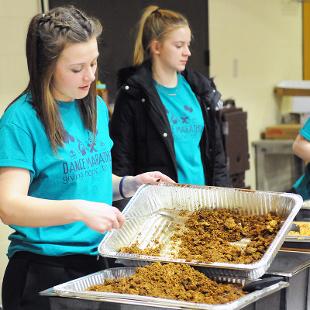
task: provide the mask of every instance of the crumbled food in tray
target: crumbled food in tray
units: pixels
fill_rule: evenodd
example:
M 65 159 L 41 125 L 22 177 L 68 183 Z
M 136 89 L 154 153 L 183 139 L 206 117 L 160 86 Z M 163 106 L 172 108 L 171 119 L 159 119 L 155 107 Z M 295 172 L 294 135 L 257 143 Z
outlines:
M 158 241 L 156 241 L 157 245 L 152 247 L 147 247 L 147 248 L 143 250 L 143 255 L 155 256 L 159 256 L 163 246 L 162 244 L 158 244 Z M 139 245 L 136 241 L 135 243 L 128 247 L 122 247 L 120 250 L 120 252 L 125 253 L 137 254 L 141 254 L 141 250 L 142 251 L 139 247 Z
M 299 230 L 300 231 L 291 231 L 287 234 L 290 236 L 310 236 L 310 222 L 293 222 L 298 226 Z
M 250 263 L 254 262 L 260 259 L 274 238 L 280 227 L 281 223 L 281 218 L 269 213 L 265 215 L 245 215 L 240 212 L 226 209 L 208 210 L 195 211 L 186 223 L 187 230 L 176 232 L 173 238 L 181 238 L 181 243 L 178 257 L 190 260 L 195 260 L 213 262 Z M 233 242 L 239 241 L 245 238 L 251 239 L 244 250 L 238 246 L 231 244 Z
M 191 302 L 213 304 L 224 304 L 238 299 L 246 294 L 238 284 L 226 284 L 218 283 L 208 278 L 204 274 L 185 264 L 180 264 L 170 263 L 168 264 L 154 263 L 143 267 L 138 267 L 132 276 L 115 279 L 108 279 L 102 284 L 92 286 L 86 290 L 92 291 L 111 292 L 125 294 L 131 294 L 181 300 Z
M 275 237 L 280 228 L 282 219 L 281 217 L 269 213 L 264 215 L 252 215 L 242 214 L 239 210 L 219 209 L 212 210 L 208 209 L 202 209 L 194 212 L 186 211 L 191 213 L 187 218 L 185 225 L 174 225 L 174 233 L 169 243 L 170 249 L 175 244 L 177 251 L 170 251 L 172 258 L 182 258 L 189 261 L 214 262 L 223 262 L 248 264 L 260 260 L 264 253 Z M 120 249 L 121 252 L 148 255 L 161 256 L 160 252 L 165 245 L 161 248 L 158 246 L 154 249 L 148 247 L 144 249 L 139 249 L 138 243 L 132 246 Z M 238 242 L 243 240 L 247 241 L 245 246 L 242 247 Z

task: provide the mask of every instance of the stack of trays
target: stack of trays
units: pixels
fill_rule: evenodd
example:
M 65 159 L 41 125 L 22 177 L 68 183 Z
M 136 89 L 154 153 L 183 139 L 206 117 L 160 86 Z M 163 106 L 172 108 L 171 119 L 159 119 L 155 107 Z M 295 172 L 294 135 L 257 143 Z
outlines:
M 199 267 L 199 270 L 211 278 L 221 282 L 241 283 L 250 282 L 262 276 L 269 267 L 285 239 L 292 223 L 302 204 L 301 196 L 285 193 L 263 192 L 237 189 L 225 188 L 159 184 L 160 185 L 145 185 L 140 188 L 123 211 L 125 217 L 130 218 L 120 230 L 116 230 L 106 234 L 98 248 L 101 256 L 116 258 L 128 267 L 110 269 L 54 287 L 54 291 L 58 296 L 81 298 L 91 300 L 106 301 L 131 305 L 144 305 L 156 307 L 169 307 L 177 309 L 183 308 L 194 309 L 239 309 L 288 285 L 284 281 L 248 294 L 230 303 L 218 305 L 202 304 L 151 297 L 123 294 L 96 292 L 91 292 L 86 290 L 89 286 L 103 283 L 105 279 L 129 276 L 134 273 L 137 266 L 141 266 L 153 262 L 168 262 L 183 263 Z M 120 253 L 119 249 L 137 243 L 142 248 L 150 246 L 156 239 L 165 246 L 169 241 L 171 236 L 165 228 L 168 224 L 167 218 L 157 215 L 146 217 L 147 214 L 155 214 L 159 209 L 170 209 L 196 211 L 202 208 L 218 209 L 224 208 L 233 210 L 237 209 L 246 214 L 261 215 L 271 212 L 284 219 L 283 224 L 272 242 L 260 260 L 250 264 L 238 264 L 214 262 L 189 261 L 173 258 L 166 252 L 160 256 L 152 256 L 124 253 Z
M 265 273 L 283 243 L 292 223 L 302 204 L 302 200 L 300 196 L 293 194 L 285 193 L 263 192 L 229 188 L 170 185 L 146 185 L 141 187 L 123 211 L 125 217 L 135 217 L 135 220 L 128 221 L 122 229 L 107 234 L 102 241 L 98 248 L 100 255 L 116 258 L 124 264 L 134 266 L 140 265 L 147 261 L 177 262 L 202 267 L 205 274 L 210 277 L 225 281 L 239 282 L 243 279 L 255 280 Z M 188 261 L 184 259 L 177 259 L 166 256 L 149 256 L 133 254 L 120 253 L 119 249 L 137 243 L 143 248 L 150 245 L 156 240 L 165 245 L 169 243 L 170 239 L 165 230 L 167 219 L 161 216 L 145 218 L 143 214 L 156 214 L 157 210 L 169 208 L 179 210 L 195 211 L 204 208 L 216 209 L 223 208 L 234 210 L 238 209 L 247 214 L 262 215 L 271 212 L 284 218 L 284 222 L 280 230 L 261 259 L 253 264 L 212 263 L 195 261 Z
M 107 302 L 127 305 L 125 309 L 138 309 L 134 306 L 143 306 L 170 309 L 193 309 L 216 310 L 233 310 L 242 309 L 246 306 L 274 293 L 288 286 L 288 283 L 282 281 L 265 288 L 255 291 L 244 296 L 235 301 L 223 304 L 206 304 L 189 302 L 162 298 L 144 296 L 114 293 L 87 291 L 90 286 L 103 283 L 107 279 L 113 279 L 131 276 L 135 271 L 136 267 L 121 267 L 119 268 L 112 268 L 56 286 L 53 288 L 53 292 L 59 297 L 76 298 L 86 300 Z M 44 293 L 40 295 L 45 295 Z

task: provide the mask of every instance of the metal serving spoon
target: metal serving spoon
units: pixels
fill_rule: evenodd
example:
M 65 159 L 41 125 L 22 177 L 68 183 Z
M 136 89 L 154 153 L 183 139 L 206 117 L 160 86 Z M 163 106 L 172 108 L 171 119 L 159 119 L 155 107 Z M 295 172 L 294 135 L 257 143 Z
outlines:
M 172 221 L 177 221 L 183 219 L 184 221 L 185 217 L 180 215 L 180 210 L 170 209 L 160 209 L 146 214 L 139 214 L 127 216 L 125 215 L 126 222 L 127 221 L 134 220 L 139 218 L 150 217 L 154 216 L 155 215 L 159 215 L 167 218 Z

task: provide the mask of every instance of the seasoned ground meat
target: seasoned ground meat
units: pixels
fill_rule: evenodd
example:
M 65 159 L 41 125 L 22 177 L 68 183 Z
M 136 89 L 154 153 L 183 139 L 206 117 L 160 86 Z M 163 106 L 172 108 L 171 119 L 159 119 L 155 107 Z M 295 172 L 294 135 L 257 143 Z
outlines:
M 213 304 L 222 304 L 230 302 L 239 298 L 246 294 L 242 289 L 240 285 L 234 284 L 224 284 L 218 283 L 208 278 L 204 274 L 185 264 L 178 264 L 170 263 L 168 264 L 154 263 L 147 266 L 137 268 L 136 272 L 131 276 L 123 278 L 106 280 L 103 284 L 93 286 L 87 289 L 93 291 L 112 292 L 124 294 L 132 294 L 157 297 L 180 300 L 191 302 Z
M 216 262 L 242 263 L 247 264 L 257 261 L 261 258 L 279 230 L 283 219 L 278 216 L 269 213 L 264 215 L 252 215 L 242 214 L 240 210 L 218 209 L 213 210 L 209 209 L 202 209 L 194 212 L 186 212 L 182 211 L 182 215 L 186 217 L 187 219 L 184 225 L 175 224 L 173 227 L 174 232 L 169 244 L 170 248 L 175 246 L 175 250 L 170 250 L 171 257 L 178 258 L 183 258 L 189 261 Z M 160 256 L 163 249 L 167 244 L 163 245 L 155 241 L 156 247 L 148 247 L 142 250 L 137 243 L 129 247 L 119 249 L 121 252 L 156 256 Z M 239 241 L 246 241 L 243 245 L 238 244 Z
M 136 241 L 135 243 L 128 247 L 122 247 L 119 251 L 123 253 L 140 254 L 152 256 L 159 256 L 162 249 L 163 245 L 159 244 L 155 246 L 151 247 L 148 247 L 143 250 L 142 251 L 139 247 L 139 245 Z

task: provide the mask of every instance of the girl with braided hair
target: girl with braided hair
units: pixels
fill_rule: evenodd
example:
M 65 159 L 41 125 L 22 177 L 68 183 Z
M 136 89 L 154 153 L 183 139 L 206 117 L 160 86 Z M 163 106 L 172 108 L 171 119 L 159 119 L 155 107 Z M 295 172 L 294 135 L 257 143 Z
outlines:
M 98 50 L 97 39 L 102 29 L 99 21 L 71 6 L 54 8 L 47 13 L 35 15 L 29 25 L 26 43 L 26 52 L 29 75 L 29 83 L 24 92 L 8 106 L 0 122 L 0 215 L 3 222 L 11 226 L 14 231 L 9 237 L 10 241 L 8 252 L 9 262 L 4 276 L 2 296 L 4 310 L 50 309 L 47 298 L 39 297 L 38 292 L 60 283 L 106 268 L 106 262 L 97 256 L 97 247 L 105 231 L 120 228 L 124 222 L 124 218 L 118 209 L 111 206 L 113 193 L 113 199 L 132 195 L 141 183 L 155 183 L 158 179 L 170 182 L 169 178 L 157 171 L 123 178 L 112 175 L 110 150 L 113 144 L 108 131 L 108 112 L 105 104 L 96 94 L 96 83 Z

